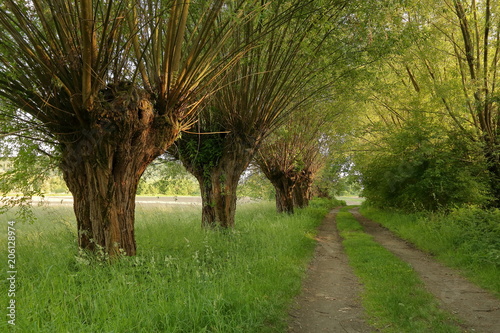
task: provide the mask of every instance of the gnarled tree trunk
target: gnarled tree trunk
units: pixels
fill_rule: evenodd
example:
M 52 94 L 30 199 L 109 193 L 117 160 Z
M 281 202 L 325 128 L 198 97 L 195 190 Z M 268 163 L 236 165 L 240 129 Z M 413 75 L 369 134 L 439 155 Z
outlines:
M 180 159 L 187 170 L 195 176 L 199 183 L 202 199 L 202 226 L 207 227 L 218 227 L 229 228 L 234 226 L 237 196 L 236 192 L 239 180 L 242 174 L 246 169 L 253 157 L 258 141 L 248 141 L 244 142 L 239 138 L 229 134 L 227 135 L 212 134 L 198 135 L 186 134 L 177 143 L 177 148 L 176 158 Z
M 296 184 L 293 190 L 293 196 L 294 206 L 298 208 L 304 208 L 308 206 L 311 198 L 311 190 L 313 179 L 314 174 L 307 170 L 301 170 L 297 176 Z
M 276 208 L 277 212 L 292 214 L 294 213 L 294 189 L 296 185 L 296 178 L 292 170 L 287 172 L 276 165 L 271 163 L 264 163 L 264 160 L 261 155 L 258 161 L 261 170 L 269 181 L 271 182 L 275 190 Z M 273 162 L 270 160 L 266 162 Z
M 79 236 L 79 246 L 84 249 L 95 250 L 100 246 L 112 256 L 124 252 L 128 255 L 136 255 L 136 246 L 134 236 L 134 223 L 135 195 L 139 177 L 147 165 L 142 166 L 134 165 L 124 165 L 124 161 L 118 161 L 114 158 L 110 158 L 117 164 L 115 168 L 98 166 L 95 160 L 82 161 L 77 165 L 73 166 L 72 171 L 68 172 L 69 168 L 64 168 L 64 175 L 66 182 L 74 197 L 74 209 L 76 217 Z
M 275 189 L 276 195 L 276 206 L 277 212 L 282 213 L 294 214 L 294 206 L 293 193 L 295 185 L 295 181 L 291 178 L 285 175 L 276 176 L 269 178 Z
M 121 253 L 131 256 L 136 254 L 136 245 L 134 235 L 135 196 L 139 180 L 147 166 L 171 144 L 177 135 L 177 131 L 156 115 L 148 94 L 128 90 L 110 93 L 105 109 L 95 110 L 92 128 L 80 131 L 72 142 L 65 137 L 61 141 L 62 159 L 60 165 L 65 180 L 74 197 L 74 211 L 76 216 L 80 248 L 94 251 L 100 248 L 112 257 Z M 135 94 L 137 99 L 129 97 Z
M 237 196 L 236 192 L 239 179 L 246 166 L 238 161 L 220 161 L 220 165 L 216 168 L 214 168 L 211 174 L 202 174 L 197 177 L 200 186 L 202 198 L 202 225 L 205 227 L 214 227 L 219 226 L 225 228 L 233 227 L 235 223 L 235 217 Z M 231 164 L 235 168 L 228 168 Z

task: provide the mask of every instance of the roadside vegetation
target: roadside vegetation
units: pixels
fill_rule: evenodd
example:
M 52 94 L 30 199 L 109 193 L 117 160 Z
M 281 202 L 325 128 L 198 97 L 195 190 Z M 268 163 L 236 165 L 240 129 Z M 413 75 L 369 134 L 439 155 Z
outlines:
M 398 235 L 414 244 L 419 248 L 436 256 L 436 258 L 448 265 L 459 269 L 472 281 L 500 296 L 500 241 L 500 210 L 496 209 L 490 210 L 485 210 L 477 208 L 463 208 L 454 210 L 449 213 L 416 213 L 412 214 L 379 209 L 367 205 L 362 207 L 361 212 L 367 217 L 383 225 Z
M 308 208 L 297 211 L 295 215 L 276 214 L 274 203 L 267 202 L 242 205 L 237 214 L 237 228 L 223 231 L 199 228 L 200 207 L 178 206 L 153 207 L 143 206 L 137 207 L 137 237 L 139 244 L 137 257 L 123 257 L 110 265 L 103 250 L 93 254 L 78 249 L 74 217 L 70 207 L 42 207 L 34 209 L 39 221 L 33 224 L 17 223 L 18 235 L 17 251 L 19 264 L 18 279 L 18 320 L 13 332 L 265 332 L 283 331 L 286 327 L 287 311 L 294 296 L 299 292 L 306 267 L 314 249 L 316 229 L 333 203 L 326 200 L 314 200 Z M 6 331 L 6 321 L 0 321 L 0 331 Z M 13 216 L 10 212 L 0 218 L 4 222 Z M 3 291 L 7 288 L 5 279 L 0 287 Z M 6 257 L 5 246 L 1 255 Z
M 348 256 L 350 264 L 354 267 L 356 273 L 363 285 L 362 302 L 369 318 L 369 324 L 383 332 L 392 332 L 396 333 L 407 332 L 415 333 L 420 332 L 461 332 L 454 323 L 456 319 L 449 314 L 439 309 L 438 303 L 432 295 L 426 291 L 421 281 L 409 265 L 395 256 L 382 246 L 375 242 L 371 236 L 363 232 L 362 227 L 348 211 L 349 207 L 343 207 L 337 216 L 337 226 L 343 239 L 343 245 Z

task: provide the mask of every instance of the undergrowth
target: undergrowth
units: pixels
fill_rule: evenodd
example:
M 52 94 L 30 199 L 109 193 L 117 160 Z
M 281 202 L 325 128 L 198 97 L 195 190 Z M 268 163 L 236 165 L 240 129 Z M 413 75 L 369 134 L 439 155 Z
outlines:
M 17 288 L 16 293 L 17 315 L 13 332 L 257 332 L 283 332 L 286 328 L 287 310 L 294 296 L 299 292 L 307 263 L 315 247 L 314 235 L 317 227 L 330 207 L 328 201 L 312 202 L 310 207 L 290 216 L 276 214 L 273 203 L 248 204 L 238 208 L 235 230 L 219 231 L 202 229 L 199 207 L 138 207 L 137 212 L 136 232 L 139 254 L 134 257 L 124 257 L 112 264 L 93 254 L 78 251 L 74 220 L 70 207 L 40 208 L 36 210 L 38 221 L 34 224 L 17 223 Z M 0 284 L 2 308 L 6 309 L 8 284 L 4 278 Z M 6 259 L 5 230 L 1 239 L 1 256 Z M 7 331 L 6 319 L 0 322 L 0 331 Z M 0 222 L 6 229 L 6 222 L 11 217 L 3 215 Z

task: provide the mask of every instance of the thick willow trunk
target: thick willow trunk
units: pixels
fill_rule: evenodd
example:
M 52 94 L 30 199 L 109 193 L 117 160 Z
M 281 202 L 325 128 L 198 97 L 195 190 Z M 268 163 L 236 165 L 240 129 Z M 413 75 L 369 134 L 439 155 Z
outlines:
M 298 208 L 304 208 L 308 206 L 311 198 L 311 189 L 313 181 L 312 172 L 302 170 L 296 179 L 296 184 L 293 190 L 293 196 L 294 206 Z
M 81 248 L 93 251 L 102 250 L 112 256 L 123 254 L 131 256 L 136 254 L 136 246 L 134 232 L 135 208 L 135 199 L 137 187 L 140 177 L 149 163 L 153 160 L 156 154 L 152 155 L 145 150 L 141 154 L 138 150 L 133 153 L 127 150 L 128 147 L 112 147 L 108 146 L 106 150 L 110 151 L 107 161 L 103 166 L 102 160 L 88 159 L 78 161 L 63 159 L 62 168 L 65 180 L 74 198 L 74 210 L 77 222 L 79 244 Z
M 79 239 L 79 247 L 93 251 L 101 249 L 111 256 L 115 256 L 119 254 L 136 255 L 136 246 L 134 234 L 134 223 L 135 197 L 138 181 L 147 164 L 143 162 L 139 163 L 128 163 L 111 158 L 108 165 L 100 165 L 94 160 L 81 161 L 71 169 L 63 168 L 66 182 L 74 197 L 74 211 L 76 216 Z
M 277 212 L 282 213 L 294 214 L 294 206 L 293 193 L 295 185 L 295 180 L 285 174 L 280 174 L 278 175 L 273 175 L 272 177 L 268 177 L 273 185 L 275 189 L 276 195 L 276 206 Z
M 216 227 L 229 228 L 235 226 L 235 218 L 237 195 L 236 193 L 239 179 L 248 166 L 253 157 L 258 142 L 242 142 L 237 138 L 230 136 L 202 135 L 201 137 L 194 135 L 185 135 L 178 143 L 177 157 L 181 160 L 186 169 L 196 177 L 199 183 L 202 199 L 202 226 L 207 227 Z M 196 143 L 196 150 L 191 152 L 192 143 Z
M 294 187 L 293 194 L 293 202 L 295 207 L 298 208 L 304 208 L 308 206 L 309 205 L 310 195 L 310 188 L 307 184 L 299 183 Z
M 261 157 L 258 161 L 261 170 L 274 187 L 275 191 L 276 209 L 278 213 L 283 213 L 294 214 L 294 188 L 296 184 L 296 179 L 295 174 L 291 171 L 285 172 L 280 166 L 275 163 L 268 163 L 274 161 L 271 159 L 267 161 Z
M 137 254 L 134 232 L 135 196 L 139 180 L 146 167 L 172 143 L 177 134 L 175 130 L 160 119 L 156 119 L 152 104 L 147 97 L 132 99 L 128 96 L 134 92 L 108 92 L 107 108 L 94 113 L 100 117 L 94 120 L 91 129 L 83 130 L 76 136 L 74 141 L 66 141 L 61 144 L 62 156 L 60 167 L 68 187 L 74 197 L 74 211 L 77 219 L 78 241 L 81 248 L 93 251 L 102 250 L 111 257 L 123 254 L 131 256 Z M 141 96 L 140 91 L 134 91 L 137 97 Z
M 198 177 L 202 196 L 202 225 L 205 227 L 218 227 L 229 228 L 235 226 L 235 218 L 237 195 L 236 193 L 238 182 L 242 172 L 237 171 L 244 166 L 240 166 L 235 169 L 228 169 L 220 167 L 214 170 L 212 174 Z

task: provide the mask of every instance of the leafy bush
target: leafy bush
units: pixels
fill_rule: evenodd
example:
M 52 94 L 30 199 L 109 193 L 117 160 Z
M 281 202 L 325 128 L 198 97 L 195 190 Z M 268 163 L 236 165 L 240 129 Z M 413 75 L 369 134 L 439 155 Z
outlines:
M 345 201 L 334 198 L 333 199 L 327 198 L 314 198 L 314 199 L 310 201 L 309 206 L 311 208 L 322 208 L 327 207 L 331 209 L 332 208 L 341 206 L 343 207 L 347 205 Z
M 448 215 L 438 214 L 429 221 L 437 232 L 450 234 L 450 241 L 455 249 L 468 254 L 467 262 L 482 264 L 483 263 L 493 264 L 500 268 L 500 210 L 483 210 L 476 208 L 466 209 L 464 208 L 455 210 Z
M 358 166 L 361 171 L 364 189 L 363 194 L 369 201 L 378 206 L 393 207 L 408 211 L 449 209 L 454 207 L 473 204 L 482 205 L 488 202 L 488 173 L 480 152 L 480 147 L 473 147 L 467 144 L 453 133 L 448 133 L 442 128 L 435 126 L 418 124 L 414 122 L 408 122 L 404 127 L 387 136 L 385 149 L 372 156 L 366 156 L 358 161 Z

